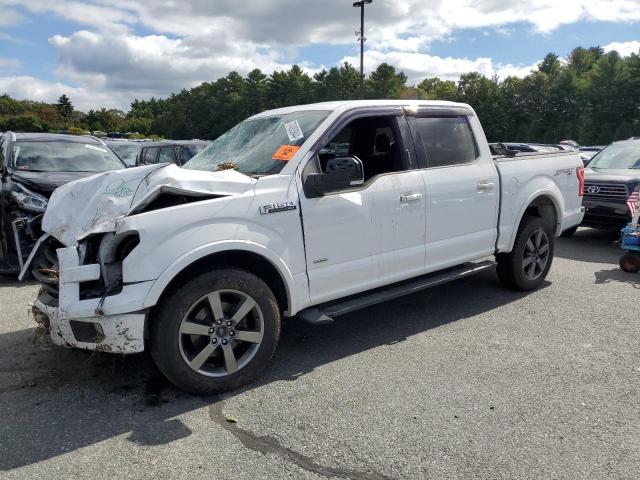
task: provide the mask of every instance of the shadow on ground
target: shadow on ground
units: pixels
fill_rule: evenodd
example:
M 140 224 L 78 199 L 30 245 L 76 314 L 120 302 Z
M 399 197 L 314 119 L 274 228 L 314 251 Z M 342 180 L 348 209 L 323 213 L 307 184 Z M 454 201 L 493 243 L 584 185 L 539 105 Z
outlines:
M 640 274 L 627 273 L 619 268 L 614 268 L 610 269 L 604 269 L 595 273 L 595 284 L 605 284 L 614 282 L 627 283 L 631 285 L 636 289 L 640 289 Z
M 162 378 L 146 355 L 125 357 L 63 349 L 50 344 L 48 338 L 37 337 L 35 328 L 0 335 L 0 416 L 0 469 L 5 470 L 27 465 L 85 447 L 122 434 L 127 434 L 130 441 L 140 445 L 160 445 L 188 436 L 192 433 L 176 416 L 214 403 L 218 399 L 191 396 L 175 390 Z M 523 294 L 506 291 L 499 286 L 493 272 L 486 272 L 476 277 L 453 283 L 342 317 L 333 326 L 313 327 L 291 319 L 284 325 L 280 344 L 274 360 L 261 380 L 247 387 L 244 391 L 281 381 L 291 382 L 323 365 L 382 345 L 399 343 L 414 335 L 448 323 L 471 317 L 522 298 Z M 466 302 L 455 301 L 463 296 Z
M 572 237 L 559 239 L 556 244 L 555 253 L 556 257 L 583 262 L 594 263 L 612 264 L 617 264 L 619 258 L 623 252 L 617 244 L 620 237 L 619 233 L 598 230 L 586 228 L 580 228 Z

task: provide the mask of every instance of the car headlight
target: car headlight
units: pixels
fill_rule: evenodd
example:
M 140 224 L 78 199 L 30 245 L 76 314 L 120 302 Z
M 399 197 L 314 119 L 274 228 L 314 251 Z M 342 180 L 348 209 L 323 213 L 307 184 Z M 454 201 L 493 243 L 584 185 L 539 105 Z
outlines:
M 21 184 L 15 183 L 16 190 L 11 192 L 12 197 L 19 207 L 25 210 L 40 213 L 44 213 L 46 209 L 48 202 L 46 198 L 40 194 L 39 194 L 28 189 Z

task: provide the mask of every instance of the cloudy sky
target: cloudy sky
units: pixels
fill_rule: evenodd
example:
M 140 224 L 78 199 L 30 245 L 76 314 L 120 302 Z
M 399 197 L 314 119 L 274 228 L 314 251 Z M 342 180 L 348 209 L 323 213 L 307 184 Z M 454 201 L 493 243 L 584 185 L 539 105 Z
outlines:
M 97 0 L 90 2 L 69 0 L 0 0 L 0 91 L 16 97 L 54 102 L 62 92 L 70 96 L 76 107 L 84 110 L 101 106 L 127 108 L 132 99 L 166 95 L 225 75 L 232 69 L 244 74 L 256 67 L 268 73 L 297 63 L 311 73 L 344 61 L 359 62 L 355 31 L 359 29 L 359 12 L 352 7 L 353 0 Z M 455 79 L 462 73 L 475 70 L 488 75 L 524 75 L 550 51 L 564 57 L 573 47 L 599 45 L 625 55 L 640 51 L 640 0 L 375 0 L 367 9 L 367 48 L 365 66 L 368 70 L 385 61 L 400 67 L 414 84 L 427 76 Z

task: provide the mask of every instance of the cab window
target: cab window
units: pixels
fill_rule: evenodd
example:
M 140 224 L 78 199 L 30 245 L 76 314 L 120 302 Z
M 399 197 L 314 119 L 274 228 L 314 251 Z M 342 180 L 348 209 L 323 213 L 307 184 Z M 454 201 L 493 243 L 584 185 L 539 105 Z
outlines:
M 407 170 L 408 166 L 405 160 L 396 122 L 396 116 L 376 116 L 357 119 L 351 122 L 332 138 L 328 143 L 318 154 L 321 169 L 324 173 L 328 159 L 351 156 L 359 158 L 363 164 L 365 182 L 379 175 Z
M 158 159 L 159 148 L 157 147 L 147 147 L 143 154 L 142 161 L 143 164 L 153 164 L 157 163 Z
M 158 163 L 175 163 L 175 161 L 173 151 L 173 147 L 170 146 L 159 148 L 159 152 Z
M 430 117 L 413 119 L 414 131 L 418 150 L 422 148 L 427 168 L 454 166 L 472 163 L 479 157 L 479 151 L 468 120 L 466 116 L 458 116 L 454 117 Z

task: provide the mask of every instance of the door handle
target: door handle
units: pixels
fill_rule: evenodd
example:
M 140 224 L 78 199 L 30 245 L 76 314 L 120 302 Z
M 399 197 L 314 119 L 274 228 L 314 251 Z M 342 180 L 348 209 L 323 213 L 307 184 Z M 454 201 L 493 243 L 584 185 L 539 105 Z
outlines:
M 405 194 L 401 195 L 400 200 L 401 203 L 405 204 L 418 202 L 423 199 L 423 195 L 420 193 L 416 193 L 412 194 Z
M 493 182 L 489 181 L 479 181 L 477 185 L 477 192 L 480 193 L 486 193 L 494 191 L 495 185 Z

